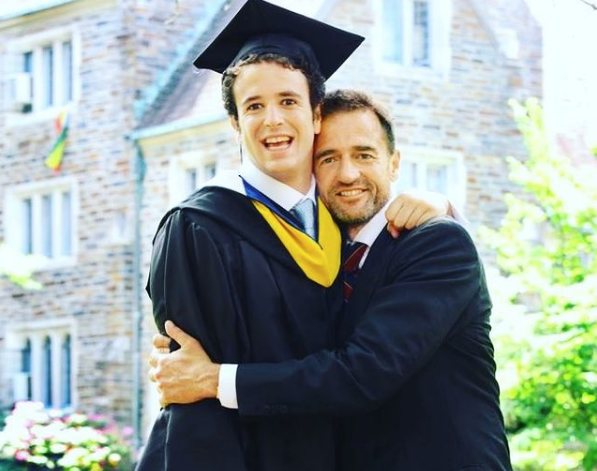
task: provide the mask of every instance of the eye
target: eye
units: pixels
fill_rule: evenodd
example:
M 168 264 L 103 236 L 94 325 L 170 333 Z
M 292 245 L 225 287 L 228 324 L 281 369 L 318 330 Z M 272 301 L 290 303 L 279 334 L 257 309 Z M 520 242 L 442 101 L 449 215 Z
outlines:
M 284 98 L 281 103 L 285 106 L 291 106 L 297 103 L 297 102 L 295 99 L 291 98 Z
M 319 159 L 319 165 L 321 166 L 325 165 L 329 165 L 337 161 L 337 157 L 333 156 L 326 156 L 328 157 L 323 157 Z
M 375 159 L 375 156 L 372 154 L 364 152 L 357 154 L 357 159 L 362 160 L 371 160 Z
M 246 108 L 247 111 L 255 111 L 261 109 L 262 107 L 261 103 L 250 103 Z

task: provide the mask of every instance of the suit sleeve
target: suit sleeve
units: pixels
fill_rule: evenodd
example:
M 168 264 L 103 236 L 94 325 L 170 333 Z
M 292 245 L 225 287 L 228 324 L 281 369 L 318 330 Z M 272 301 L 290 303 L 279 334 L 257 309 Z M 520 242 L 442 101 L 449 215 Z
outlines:
M 309 413 L 346 414 L 370 410 L 394 395 L 410 376 L 423 366 L 444 341 L 463 312 L 479 291 L 482 276 L 479 259 L 470 237 L 462 227 L 452 222 L 433 222 L 413 231 L 392 256 L 385 282 L 376 290 L 354 331 L 343 346 L 333 351 L 320 351 L 299 360 L 273 364 L 240 364 L 237 373 L 237 394 L 240 415 L 259 415 Z
M 234 334 L 236 314 L 226 267 L 208 232 L 185 216 L 184 211 L 173 211 L 161 226 L 154 240 L 148 287 L 153 306 L 154 317 L 159 330 L 163 332 L 165 320 L 170 319 L 189 334 L 199 339 L 210 355 L 223 361 L 238 359 Z M 200 469 L 244 470 L 245 466 L 239 435 L 238 416 L 235 411 L 223 409 L 216 400 L 207 400 L 200 403 L 168 406 L 159 413 L 136 471 L 159 469 L 169 470 Z

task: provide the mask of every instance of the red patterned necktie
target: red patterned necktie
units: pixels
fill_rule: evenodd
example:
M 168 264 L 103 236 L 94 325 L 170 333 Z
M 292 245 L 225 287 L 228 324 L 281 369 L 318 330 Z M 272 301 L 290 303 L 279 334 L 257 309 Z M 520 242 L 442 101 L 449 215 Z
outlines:
M 359 264 L 368 247 L 367 244 L 359 242 L 347 242 L 344 244 L 343 257 L 343 287 L 344 301 L 347 302 L 352 294 L 354 284 L 357 278 L 359 270 Z

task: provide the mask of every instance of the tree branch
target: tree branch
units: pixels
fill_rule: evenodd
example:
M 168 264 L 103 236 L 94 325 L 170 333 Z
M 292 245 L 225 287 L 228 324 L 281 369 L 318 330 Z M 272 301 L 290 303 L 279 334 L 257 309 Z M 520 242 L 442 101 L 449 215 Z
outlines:
M 597 4 L 591 2 L 587 0 L 579 0 L 583 3 L 592 8 L 592 9 L 597 11 Z

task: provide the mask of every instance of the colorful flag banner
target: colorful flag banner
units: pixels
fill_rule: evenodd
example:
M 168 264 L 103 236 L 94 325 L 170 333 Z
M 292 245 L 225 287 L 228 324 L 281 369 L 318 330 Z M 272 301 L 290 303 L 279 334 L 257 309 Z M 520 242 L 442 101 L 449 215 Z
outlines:
M 61 165 L 68 133 L 69 119 L 68 113 L 65 109 L 55 120 L 55 125 L 58 136 L 49 154 L 45 160 L 45 165 L 49 168 L 55 171 L 59 170 Z

